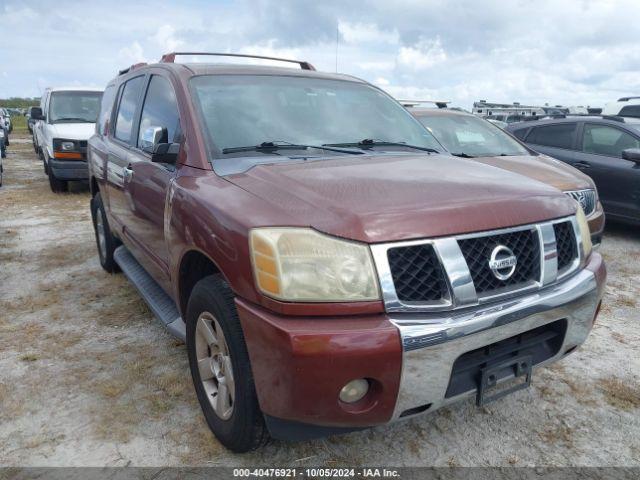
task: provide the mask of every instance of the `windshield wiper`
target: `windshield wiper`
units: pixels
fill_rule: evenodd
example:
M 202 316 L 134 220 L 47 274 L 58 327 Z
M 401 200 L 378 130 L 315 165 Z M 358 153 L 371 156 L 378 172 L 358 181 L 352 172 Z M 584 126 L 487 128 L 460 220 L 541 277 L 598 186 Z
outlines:
M 87 123 L 94 123 L 94 121 L 89 120 L 85 118 L 75 117 L 64 117 L 62 118 L 58 118 L 54 120 L 53 119 L 53 123 L 63 121 L 69 121 Z
M 222 154 L 251 151 L 276 151 L 282 149 L 317 149 L 352 154 L 361 154 L 362 152 L 358 151 L 336 148 L 330 148 L 330 146 L 324 145 L 312 145 L 298 144 L 282 141 L 267 141 L 257 145 L 238 147 L 229 147 L 222 150 Z
M 379 140 L 369 139 L 364 139 L 358 142 L 344 143 L 327 144 L 323 144 L 323 146 L 338 146 L 336 147 L 345 146 L 356 146 L 360 148 L 366 148 L 374 146 L 398 146 L 410 148 L 428 152 L 433 153 L 441 153 L 437 150 L 432 148 L 419 146 L 408 144 L 404 142 L 395 142 Z
M 460 153 L 451 153 L 451 155 L 464 158 L 476 158 L 476 156 L 468 154 L 463 152 L 458 152 Z

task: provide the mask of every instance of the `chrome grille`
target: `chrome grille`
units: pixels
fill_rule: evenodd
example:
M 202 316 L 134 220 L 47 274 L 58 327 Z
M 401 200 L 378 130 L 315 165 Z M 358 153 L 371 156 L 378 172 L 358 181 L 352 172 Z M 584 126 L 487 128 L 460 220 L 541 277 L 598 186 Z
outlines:
M 386 310 L 390 312 L 443 310 L 461 308 L 491 301 L 496 298 L 535 290 L 554 283 L 575 271 L 580 263 L 582 252 L 579 248 L 577 220 L 574 216 L 537 224 L 486 232 L 449 237 L 372 245 L 371 249 L 378 273 Z M 497 258 L 505 249 L 510 251 L 511 259 L 516 256 L 516 261 L 508 264 L 507 268 L 514 268 L 510 275 L 504 275 L 504 267 L 497 267 L 504 258 Z
M 447 293 L 447 286 L 443 270 L 432 245 L 426 244 L 388 249 L 388 258 L 398 298 L 404 302 L 430 302 L 437 301 L 445 297 Z
M 461 239 L 458 243 L 467 263 L 478 295 L 488 294 L 504 288 L 527 284 L 539 280 L 540 274 L 540 249 L 537 231 L 533 228 L 528 230 L 523 230 L 500 234 Z M 489 260 L 493 249 L 502 244 L 512 250 L 517 258 L 517 263 L 513 275 L 505 281 L 497 278 L 489 267 Z
M 564 192 L 578 202 L 581 206 L 584 211 L 585 215 L 590 215 L 594 212 L 596 205 L 596 197 L 595 190 L 590 189 L 571 191 Z

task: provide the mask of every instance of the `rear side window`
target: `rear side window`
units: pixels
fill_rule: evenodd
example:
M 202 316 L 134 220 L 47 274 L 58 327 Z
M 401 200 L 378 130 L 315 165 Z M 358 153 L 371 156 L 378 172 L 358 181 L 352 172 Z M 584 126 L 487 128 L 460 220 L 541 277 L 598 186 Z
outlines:
M 98 134 L 102 135 L 106 134 L 107 123 L 111 116 L 112 108 L 114 102 L 116 90 L 114 84 L 106 88 L 103 94 L 101 102 L 100 111 L 97 122 L 96 126 L 96 130 Z
M 620 116 L 633 117 L 640 118 L 640 105 L 629 105 L 631 106 L 626 106 L 621 109 L 619 114 Z
M 583 140 L 583 152 L 616 157 L 621 157 L 622 151 L 626 149 L 640 147 L 640 142 L 635 138 L 629 134 L 619 129 L 603 125 L 586 124 L 584 129 Z
M 159 127 L 166 128 L 168 133 L 167 141 L 171 143 L 178 140 L 180 133 L 180 123 L 176 98 L 173 88 L 168 80 L 162 76 L 154 75 L 151 78 L 143 106 L 138 137 L 138 146 L 145 130 L 150 127 Z
M 132 130 L 134 121 L 134 117 L 141 88 L 142 88 L 144 76 L 139 76 L 126 82 L 119 105 L 115 127 L 115 137 L 120 140 L 128 143 L 131 139 Z
M 527 137 L 526 141 L 529 143 L 558 148 L 571 149 L 573 146 L 574 135 L 576 130 L 577 124 L 575 123 L 561 123 L 559 124 L 535 127 Z

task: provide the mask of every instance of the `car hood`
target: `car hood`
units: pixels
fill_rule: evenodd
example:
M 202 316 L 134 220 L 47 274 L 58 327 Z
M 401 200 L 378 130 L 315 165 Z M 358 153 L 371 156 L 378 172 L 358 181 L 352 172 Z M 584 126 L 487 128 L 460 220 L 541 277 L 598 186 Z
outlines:
M 472 160 L 439 155 L 401 155 L 374 155 L 256 166 L 245 173 L 226 176 L 227 180 L 260 198 L 260 209 L 263 213 L 267 204 L 276 209 L 272 218 L 261 217 L 259 226 L 281 226 L 285 225 L 308 226 L 332 235 L 370 243 L 439 236 L 495 229 L 556 218 L 575 213 L 575 204 L 557 189 L 515 173 Z
M 593 182 L 589 177 L 575 168 L 567 164 L 545 155 L 534 156 L 526 155 L 521 156 L 477 157 L 475 160 L 482 163 L 501 168 L 530 177 L 531 178 L 550 185 L 563 191 L 586 189 L 590 188 L 595 189 Z
M 95 123 L 58 123 L 56 124 L 50 124 L 49 127 L 51 134 L 51 138 L 57 138 L 73 140 L 87 140 L 92 136 L 95 131 Z

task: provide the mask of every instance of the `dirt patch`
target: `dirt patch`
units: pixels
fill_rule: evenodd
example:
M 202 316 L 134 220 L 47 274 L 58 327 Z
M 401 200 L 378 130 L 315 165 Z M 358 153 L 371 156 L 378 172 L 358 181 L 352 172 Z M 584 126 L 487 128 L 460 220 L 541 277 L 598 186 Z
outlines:
M 614 407 L 625 410 L 640 409 L 640 385 L 637 380 L 629 379 L 625 380 L 618 378 L 606 378 L 601 380 L 597 383 L 604 393 L 607 402 Z
M 586 344 L 561 362 L 534 372 L 533 387 L 478 410 L 470 399 L 433 414 L 346 435 L 299 443 L 273 442 L 258 452 L 235 456 L 223 448 L 210 433 L 200 411 L 191 382 L 184 344 L 164 333 L 134 289 L 122 275 L 109 275 L 99 267 L 89 211 L 89 193 L 79 185 L 73 185 L 70 194 L 52 194 L 39 162 L 26 138 L 11 144 L 5 164 L 4 186 L 0 188 L 0 437 L 0 466 L 56 465 L 120 466 L 129 464 L 143 466 L 188 465 L 268 466 L 419 465 L 450 466 L 609 465 L 640 466 L 640 429 L 638 373 L 640 369 L 640 316 L 636 299 L 640 293 L 640 235 L 624 227 L 608 227 L 601 250 L 608 262 L 609 282 L 601 314 Z

